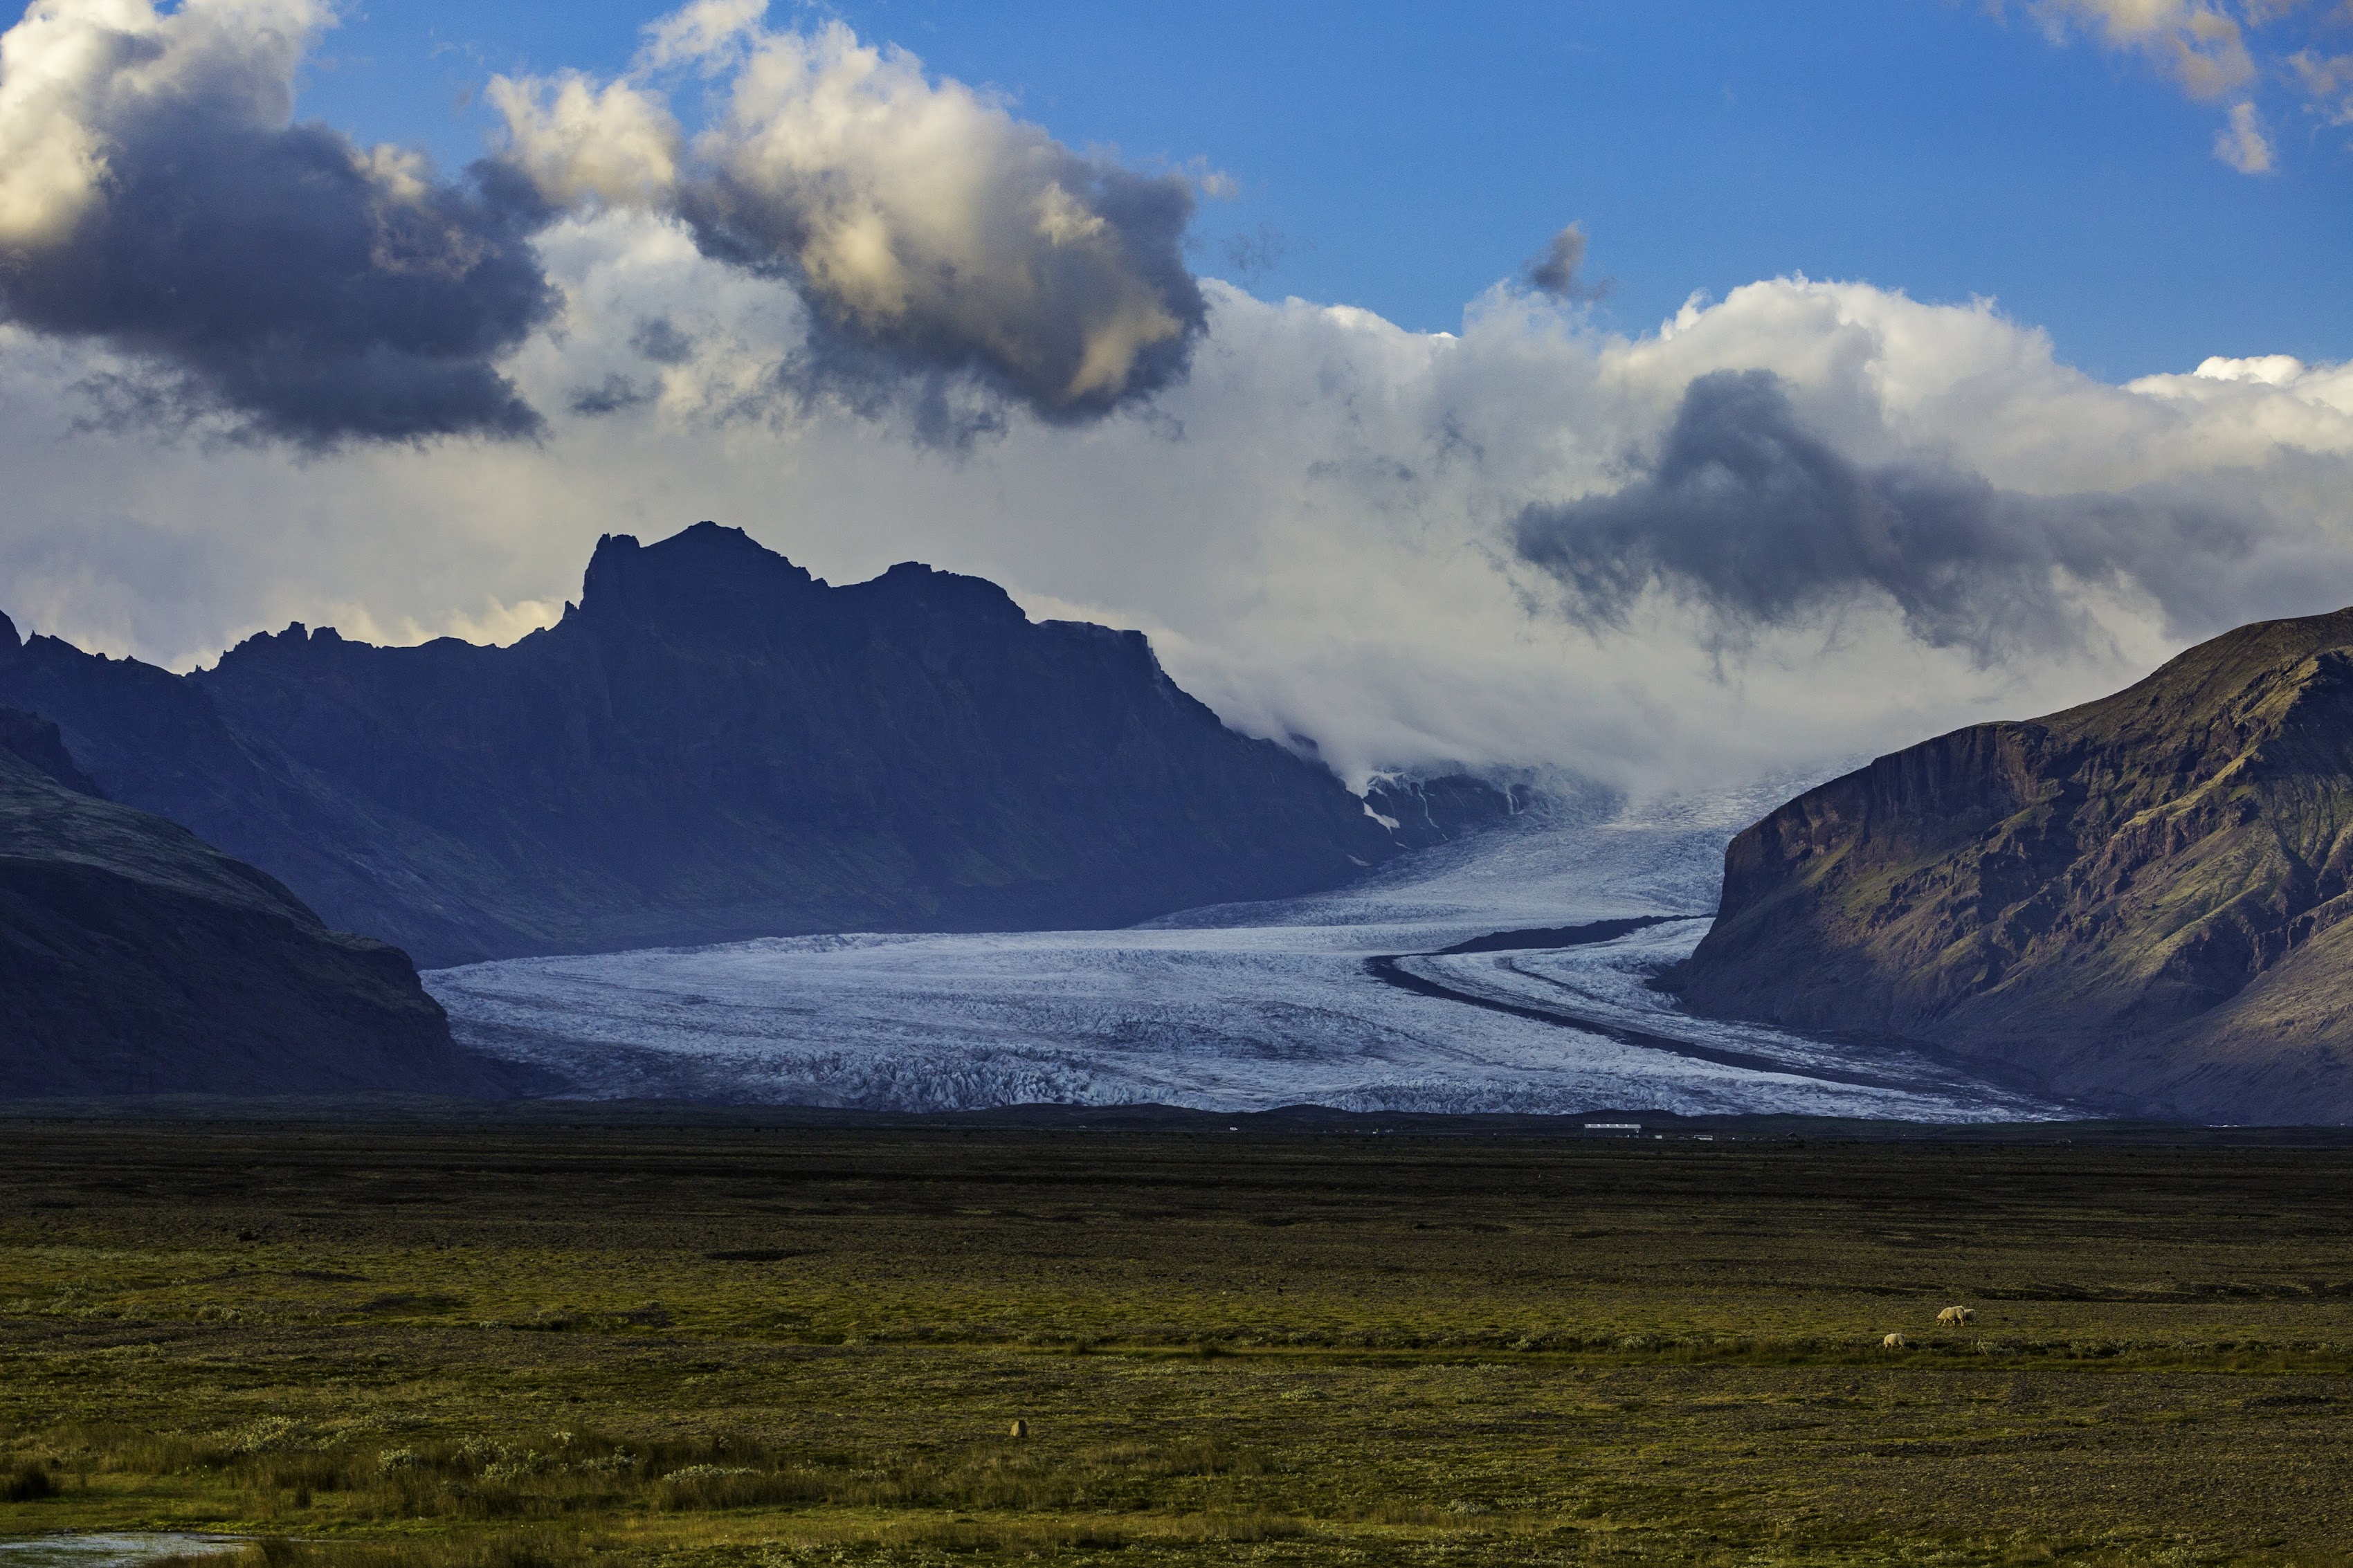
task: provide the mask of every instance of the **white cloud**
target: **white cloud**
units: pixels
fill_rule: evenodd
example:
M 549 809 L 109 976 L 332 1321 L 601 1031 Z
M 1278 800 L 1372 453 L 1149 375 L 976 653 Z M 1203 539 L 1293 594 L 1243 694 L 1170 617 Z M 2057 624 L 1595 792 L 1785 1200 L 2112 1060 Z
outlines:
M 2277 152 L 2252 94 L 2267 79 L 2287 80 L 2303 88 L 2307 109 L 2334 124 L 2353 123 L 2353 55 L 2327 55 L 2317 42 L 2353 20 L 2353 8 L 2337 0 L 2024 0 L 2024 7 L 2056 43 L 2084 33 L 2113 50 L 2139 55 L 2172 79 L 2188 96 L 2204 102 L 2236 97 L 2214 144 L 2215 156 L 2244 174 L 2274 173 Z M 1987 10 L 2001 16 L 2007 0 L 1987 0 Z
M 805 33 L 765 29 L 759 0 L 704 0 L 650 26 L 635 77 L 600 86 L 578 76 L 493 82 L 491 98 L 507 120 L 510 160 L 556 205 L 636 203 L 686 216 L 707 251 L 740 265 L 789 276 L 830 336 L 812 342 L 812 363 L 839 374 L 873 356 L 936 374 L 975 371 L 1050 414 L 1092 415 L 1173 379 L 1201 321 L 1201 300 L 1180 254 L 1195 183 L 1180 174 L 1147 175 L 1078 156 L 991 98 L 950 79 L 933 80 L 911 54 L 866 46 L 838 21 Z M 692 140 L 681 171 L 677 126 L 648 81 L 652 73 L 694 63 L 725 81 L 718 121 Z
M 657 19 L 645 29 L 645 42 L 638 59 L 639 69 L 659 70 L 690 64 L 706 65 L 724 58 L 761 35 L 768 0 L 695 0 L 690 5 Z
M 2257 107 L 2250 101 L 2233 106 L 2225 127 L 2217 135 L 2214 144 L 2216 157 L 2244 174 L 2270 174 L 2275 170 L 2274 151 Z
M 593 200 L 613 205 L 667 205 L 676 184 L 681 139 L 680 128 L 658 98 L 628 82 L 617 81 L 599 87 L 576 72 L 553 78 L 517 79 L 494 75 L 485 95 L 505 121 L 509 141 L 505 154 L 551 203 L 568 208 Z
M 1124 390 L 1145 349 L 1180 338 L 1187 327 L 1154 279 L 1131 267 L 1127 239 L 1101 207 L 1092 172 L 1044 135 L 957 83 L 930 84 L 913 58 L 862 46 L 839 23 L 811 34 L 764 37 L 736 81 L 725 121 L 697 145 L 718 176 L 724 214 L 748 235 L 792 254 L 813 293 L 832 309 L 880 336 L 941 334 L 982 347 L 1059 404 Z
M 2289 56 L 2286 62 L 2316 108 L 2330 123 L 2337 125 L 2353 124 L 2353 54 L 2325 55 L 2307 47 Z
M 2193 0 L 2032 0 L 2032 12 L 2056 35 L 2063 37 L 2072 26 L 2092 31 L 2111 47 L 2138 51 L 2167 72 L 2191 96 L 2203 100 L 2218 99 L 2242 87 L 2257 74 L 2239 21 L 2224 8 Z

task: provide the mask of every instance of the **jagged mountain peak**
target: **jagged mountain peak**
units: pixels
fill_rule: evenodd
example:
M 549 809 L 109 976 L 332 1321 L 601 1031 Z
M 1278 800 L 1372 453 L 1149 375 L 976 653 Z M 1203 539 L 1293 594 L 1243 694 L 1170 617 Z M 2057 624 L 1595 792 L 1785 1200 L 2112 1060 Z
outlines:
M 689 623 L 727 610 L 780 613 L 820 585 L 807 570 L 761 545 L 742 530 L 704 521 L 648 546 L 630 534 L 601 535 L 584 575 L 580 609 L 582 616 Z
M 625 624 L 653 627 L 667 635 L 744 636 L 764 638 L 792 630 L 830 628 L 843 617 L 906 616 L 1022 624 L 1028 618 L 1003 587 L 984 578 L 946 572 L 915 562 L 899 563 L 868 582 L 834 586 L 737 529 L 704 521 L 648 546 L 627 533 L 601 537 L 585 576 L 576 618 L 586 626 Z
M 0 668 L 0 699 L 58 720 L 77 756 L 112 796 L 184 822 L 226 849 L 277 874 L 334 924 L 400 942 L 427 963 L 843 930 L 1004 929 L 1119 924 L 1188 906 L 1315 891 L 1398 850 L 1327 769 L 1233 731 L 1166 679 L 1140 634 L 1031 621 L 997 584 L 907 562 L 863 584 L 832 587 L 739 531 L 704 523 L 647 546 L 621 534 L 599 542 L 577 611 L 506 648 L 443 641 L 380 648 L 300 627 L 246 640 L 211 668 L 185 678 L 135 663 L 110 664 L 50 639 Z
M 840 592 L 875 605 L 920 614 L 974 617 L 982 620 L 1027 621 L 1029 617 L 1003 587 L 986 578 L 944 571 L 921 563 L 912 561 L 896 563 L 869 582 L 847 585 Z

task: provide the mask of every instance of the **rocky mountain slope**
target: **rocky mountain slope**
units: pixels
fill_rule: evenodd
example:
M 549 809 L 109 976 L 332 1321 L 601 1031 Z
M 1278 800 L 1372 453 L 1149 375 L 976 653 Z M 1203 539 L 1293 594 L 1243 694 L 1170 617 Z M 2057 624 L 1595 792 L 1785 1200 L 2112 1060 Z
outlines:
M 0 1098 L 195 1092 L 245 1095 L 396 1090 L 497 1097 L 517 1075 L 455 1047 L 441 1009 L 423 990 L 406 955 L 385 944 L 332 931 L 271 878 L 208 847 L 177 825 L 94 796 L 50 724 L 0 708 Z
M 1274 744 L 1240 736 L 1165 677 L 1143 636 L 1074 623 L 1034 623 L 994 584 L 905 563 L 866 584 L 832 587 L 735 531 L 703 523 L 649 547 L 623 535 L 602 540 L 564 620 L 504 649 L 445 639 L 416 647 L 376 647 L 301 627 L 252 638 L 190 677 L 87 654 L 52 637 L 0 643 L 0 699 L 57 721 L 73 754 L 111 797 L 170 817 L 280 879 L 332 923 L 399 943 L 426 964 L 824 931 L 1111 926 L 1196 904 L 1297 894 L 1338 885 L 1398 846 L 1329 773 Z
M 2353 1121 L 2353 611 L 2245 626 L 2189 651 L 2126 692 L 2035 721 L 1977 725 L 1910 748 L 1797 797 L 1738 836 L 1728 849 L 1718 922 L 1672 982 L 1701 1013 L 1926 1042 L 2093 1104 L 2135 1112 L 2233 1121 Z
M 1410 849 L 1427 848 L 1502 827 L 1530 809 L 1539 798 L 1534 785 L 1520 782 L 1498 783 L 1469 773 L 1448 771 L 1427 778 L 1392 774 L 1377 775 L 1368 784 L 1363 800 L 1399 846 Z

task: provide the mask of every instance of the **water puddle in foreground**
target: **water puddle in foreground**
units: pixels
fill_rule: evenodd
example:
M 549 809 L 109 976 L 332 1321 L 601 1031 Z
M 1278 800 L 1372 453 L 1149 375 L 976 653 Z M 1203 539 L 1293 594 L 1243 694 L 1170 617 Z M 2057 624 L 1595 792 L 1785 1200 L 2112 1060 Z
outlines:
M 112 1533 L 0 1539 L 0 1568 L 132 1568 L 174 1557 L 208 1556 L 230 1553 L 245 1543 L 240 1538 L 176 1533 Z

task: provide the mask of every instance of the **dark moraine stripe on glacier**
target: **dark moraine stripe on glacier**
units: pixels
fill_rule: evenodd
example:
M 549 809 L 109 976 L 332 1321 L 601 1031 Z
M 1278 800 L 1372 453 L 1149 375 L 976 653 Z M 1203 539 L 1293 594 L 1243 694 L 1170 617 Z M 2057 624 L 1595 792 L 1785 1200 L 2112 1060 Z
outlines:
M 1591 921 L 1560 928 L 1538 928 L 1493 932 L 1424 954 L 1399 956 L 1452 956 L 1500 952 L 1555 950 L 1609 942 L 1653 926 L 1698 916 L 1651 915 Z
M 1550 950 L 1591 945 L 1620 939 L 1640 930 L 1678 920 L 1705 917 L 1660 915 L 1589 922 L 1580 926 L 1491 933 L 1437 952 L 1374 956 L 1366 961 L 1366 973 L 1385 984 L 1409 992 L 1605 1037 L 1616 1043 L 1736 1068 L 1855 1086 L 1912 1091 L 1917 1084 L 1883 1076 L 1809 1065 L 1804 1067 L 1767 1057 L 1711 1047 L 1637 1029 L 1577 1009 L 1540 1007 L 1479 995 L 1404 969 L 1403 959 L 1450 956 L 1491 952 Z M 1545 936 L 1559 939 L 1545 942 L 1527 940 Z

